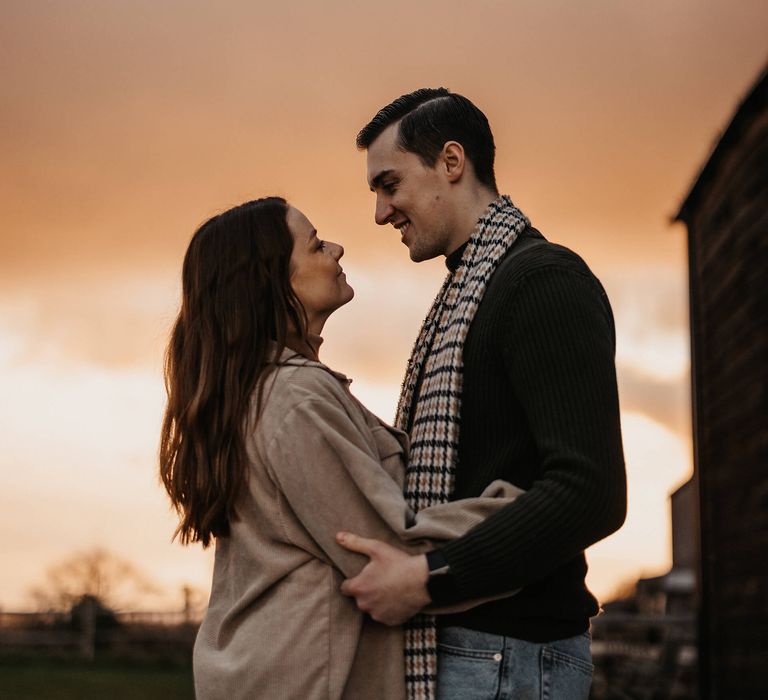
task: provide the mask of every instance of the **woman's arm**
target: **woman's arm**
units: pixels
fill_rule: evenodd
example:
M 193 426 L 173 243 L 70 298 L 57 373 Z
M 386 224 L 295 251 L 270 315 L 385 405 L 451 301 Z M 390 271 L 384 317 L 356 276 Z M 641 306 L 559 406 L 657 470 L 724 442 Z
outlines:
M 349 578 L 357 574 L 367 562 L 367 557 L 346 550 L 336 543 L 336 532 L 350 531 L 365 537 L 379 540 L 414 554 L 431 549 L 433 542 L 445 541 L 460 536 L 509 503 L 520 491 L 503 482 L 493 484 L 483 497 L 442 504 L 420 511 L 416 517 L 405 502 L 400 485 L 383 469 L 369 427 L 354 423 L 336 397 L 323 395 L 303 400 L 288 411 L 270 436 L 264 455 L 267 467 L 286 505 L 300 522 L 326 557 Z

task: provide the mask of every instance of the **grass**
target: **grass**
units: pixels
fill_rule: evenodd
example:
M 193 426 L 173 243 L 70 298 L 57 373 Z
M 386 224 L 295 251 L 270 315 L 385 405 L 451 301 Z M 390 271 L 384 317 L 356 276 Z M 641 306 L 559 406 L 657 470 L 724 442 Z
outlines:
M 0 698 L 6 700 L 126 700 L 194 700 L 194 694 L 191 667 L 165 664 L 154 661 L 97 660 L 93 663 L 69 659 L 45 657 L 0 658 Z

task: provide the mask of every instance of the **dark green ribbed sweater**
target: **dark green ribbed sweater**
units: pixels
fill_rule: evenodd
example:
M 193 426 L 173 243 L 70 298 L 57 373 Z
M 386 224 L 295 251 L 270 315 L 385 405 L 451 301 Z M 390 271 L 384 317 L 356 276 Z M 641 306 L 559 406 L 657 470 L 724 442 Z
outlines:
M 494 479 L 504 479 L 527 491 L 516 501 L 461 538 L 441 547 L 452 573 L 430 589 L 436 604 L 523 588 L 517 595 L 456 615 L 440 617 L 440 622 L 537 642 L 550 641 L 584 632 L 599 606 L 584 584 L 586 565 L 583 549 L 620 528 L 626 513 L 626 489 L 615 372 L 615 332 L 610 305 L 600 283 L 576 253 L 544 241 L 503 260 L 492 276 L 465 341 L 460 433 L 454 499 L 477 496 Z M 529 227 L 518 240 L 534 237 L 544 240 L 539 232 Z M 449 268 L 459 263 L 461 250 L 448 258 Z

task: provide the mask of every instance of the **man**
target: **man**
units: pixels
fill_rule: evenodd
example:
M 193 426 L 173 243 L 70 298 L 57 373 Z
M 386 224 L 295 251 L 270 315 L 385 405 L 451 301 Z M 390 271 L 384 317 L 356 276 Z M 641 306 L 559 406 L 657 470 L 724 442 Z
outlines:
M 430 604 L 435 607 L 507 594 L 466 611 L 437 618 L 438 698 L 587 698 L 590 684 L 589 618 L 598 612 L 598 603 L 585 586 L 585 548 L 619 528 L 625 518 L 626 494 L 614 360 L 615 334 L 610 305 L 600 284 L 577 254 L 546 241 L 509 199 L 498 195 L 494 173 L 494 140 L 485 115 L 467 99 L 441 88 L 417 90 L 383 107 L 357 137 L 358 148 L 367 149 L 367 178 L 376 199 L 375 222 L 396 227 L 414 262 L 445 255 L 449 274 L 414 347 L 398 409 L 397 424 L 411 434 L 411 453 L 405 495 L 416 511 L 427 504 L 478 495 L 492 480 L 505 479 L 527 492 L 464 536 L 418 557 L 351 533 L 339 533 L 340 544 L 371 557 L 360 575 L 344 583 L 342 590 L 375 619 L 388 624 L 406 623 L 407 679 L 410 697 L 434 697 L 434 618 L 417 614 Z

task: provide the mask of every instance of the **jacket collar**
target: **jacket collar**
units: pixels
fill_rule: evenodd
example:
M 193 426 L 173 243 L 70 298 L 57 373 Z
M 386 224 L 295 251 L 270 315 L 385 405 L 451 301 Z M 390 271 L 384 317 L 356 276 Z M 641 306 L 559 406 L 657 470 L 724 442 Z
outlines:
M 348 385 L 353 381 L 342 373 L 333 370 L 323 363 L 319 361 L 311 359 L 291 348 L 285 347 L 279 357 L 274 363 L 279 366 L 289 366 L 312 367 L 320 369 L 330 374 L 338 380 Z M 273 344 L 275 354 L 277 349 L 276 344 Z

